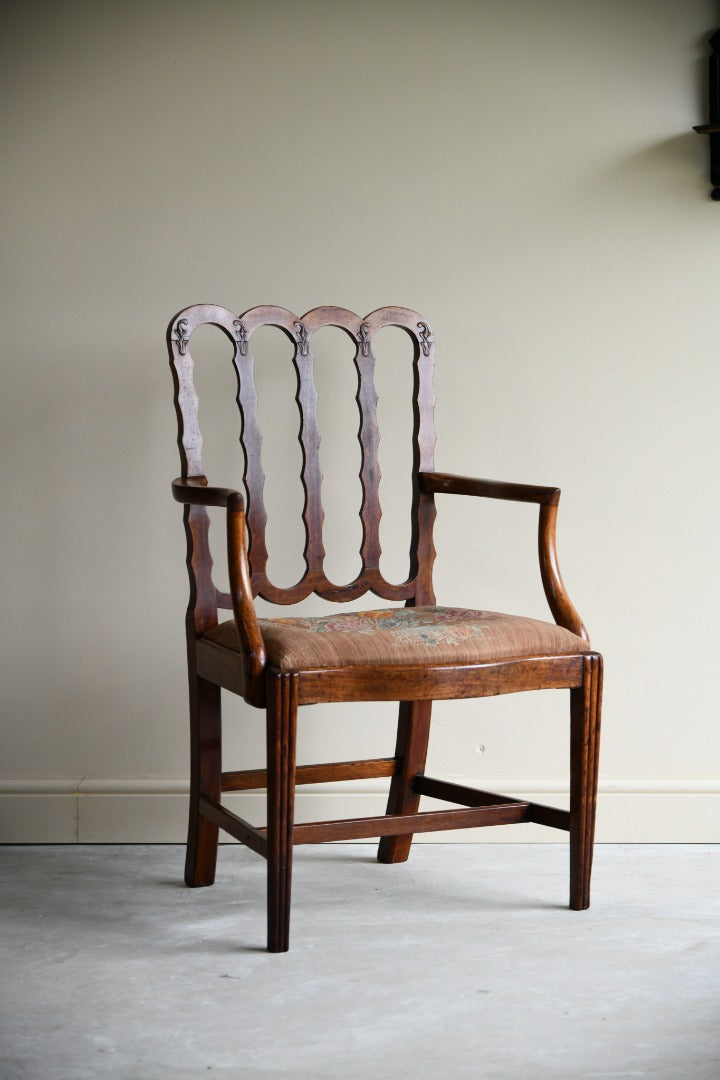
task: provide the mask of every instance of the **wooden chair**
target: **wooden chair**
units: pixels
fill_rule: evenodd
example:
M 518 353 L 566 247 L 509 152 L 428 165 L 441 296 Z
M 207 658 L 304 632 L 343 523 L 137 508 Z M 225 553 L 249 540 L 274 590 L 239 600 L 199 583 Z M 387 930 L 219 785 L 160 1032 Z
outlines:
M 570 832 L 570 908 L 588 908 L 596 803 L 602 664 L 564 588 L 554 545 L 559 489 L 460 477 L 434 471 L 433 390 L 434 338 L 428 322 L 410 309 L 386 306 L 363 318 L 339 307 L 318 307 L 300 318 L 282 307 L 259 306 L 239 316 L 219 306 L 199 305 L 183 309 L 169 324 L 168 344 L 175 383 L 182 475 L 171 485 L 175 499 L 183 504 L 191 594 L 186 619 L 191 725 L 191 793 L 185 881 L 192 887 L 214 882 L 219 827 L 267 859 L 268 878 L 268 950 L 276 953 L 288 950 L 292 845 L 380 836 L 378 860 L 390 864 L 408 859 L 413 833 L 519 822 L 536 822 Z M 424 774 L 432 700 L 479 697 L 546 688 L 570 689 L 570 812 L 430 778 Z M 540 573 L 554 623 L 488 612 L 437 607 L 432 583 L 435 495 L 439 493 L 538 503 Z M 361 571 L 350 584 L 334 585 L 325 574 L 312 336 L 325 326 L 340 327 L 354 342 L 360 418 L 362 509 Z M 304 491 L 305 573 L 293 587 L 279 588 L 268 579 L 262 466 L 251 347 L 254 331 L 267 325 L 281 329 L 294 345 Z M 375 332 L 388 325 L 403 328 L 413 343 L 413 412 L 412 531 L 409 578 L 399 585 L 387 582 L 380 571 L 378 434 L 373 346 Z M 203 323 L 218 326 L 234 343 L 247 500 L 234 489 L 210 486 L 204 474 L 189 340 L 194 330 Z M 390 758 L 295 766 L 297 707 L 320 702 L 355 702 L 397 700 L 400 704 L 395 753 Z M 294 825 L 295 784 L 390 777 L 386 816 Z M 251 705 L 266 710 L 267 768 L 224 773 L 221 763 L 220 688 L 239 694 Z M 254 597 L 287 606 L 314 593 L 332 602 L 352 601 L 368 592 L 403 606 L 315 618 L 258 618 Z M 226 508 L 230 594 L 218 591 L 213 583 L 206 507 Z M 267 789 L 267 828 L 256 828 L 221 805 L 221 793 L 259 788 Z M 443 800 L 455 808 L 418 812 L 421 795 Z M 218 623 L 218 609 L 232 609 L 234 619 Z

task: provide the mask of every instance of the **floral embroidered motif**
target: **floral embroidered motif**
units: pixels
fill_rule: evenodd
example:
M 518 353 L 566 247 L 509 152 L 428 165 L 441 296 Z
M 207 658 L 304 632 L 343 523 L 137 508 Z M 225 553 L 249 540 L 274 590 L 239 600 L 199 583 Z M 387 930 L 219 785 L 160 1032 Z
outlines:
M 235 335 L 238 346 L 238 350 L 241 356 L 246 356 L 248 352 L 248 336 L 246 328 L 242 320 L 236 318 L 233 322 L 235 329 Z
M 419 331 L 419 339 L 424 357 L 425 355 L 427 358 L 430 354 L 430 346 L 432 338 L 432 333 L 428 325 L 424 322 L 420 322 L 416 325 Z
M 298 321 L 294 323 L 300 354 L 301 356 L 305 357 L 309 355 L 309 342 L 307 329 L 302 322 Z
M 183 318 L 178 320 L 174 330 L 174 339 L 178 347 L 179 355 L 183 356 L 186 354 L 189 337 L 187 330 L 188 326 L 188 319 Z
M 360 325 L 358 339 L 361 349 L 361 353 L 363 357 L 369 356 L 370 348 L 370 341 L 369 332 L 370 328 L 368 322 L 364 322 Z
M 316 634 L 350 634 L 371 635 L 379 631 L 390 631 L 398 641 L 407 643 L 420 642 L 428 645 L 453 644 L 471 638 L 483 637 L 486 629 L 479 623 L 487 617 L 483 611 L 437 607 L 383 609 L 313 618 L 280 618 L 272 620 L 259 620 L 261 630 L 277 624 Z

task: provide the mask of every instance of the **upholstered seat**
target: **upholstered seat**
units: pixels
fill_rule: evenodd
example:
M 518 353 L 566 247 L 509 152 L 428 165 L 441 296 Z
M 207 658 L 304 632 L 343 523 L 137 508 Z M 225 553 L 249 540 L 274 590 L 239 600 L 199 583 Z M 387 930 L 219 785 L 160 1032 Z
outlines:
M 412 608 L 390 608 L 317 617 L 295 617 L 258 620 L 270 664 L 284 672 L 362 665 L 477 664 L 514 658 L 574 655 L 590 651 L 589 643 L 565 628 L 543 621 L 493 612 L 425 605 Z M 228 620 L 205 633 L 205 638 L 230 650 L 241 651 L 234 620 Z

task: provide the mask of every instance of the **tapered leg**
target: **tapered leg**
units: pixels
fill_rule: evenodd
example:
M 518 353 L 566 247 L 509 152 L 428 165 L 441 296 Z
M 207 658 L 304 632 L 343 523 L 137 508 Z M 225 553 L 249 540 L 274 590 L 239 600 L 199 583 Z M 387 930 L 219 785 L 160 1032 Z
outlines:
M 399 772 L 392 777 L 386 814 L 410 814 L 418 811 L 420 797 L 411 789 L 414 776 L 424 771 L 428 747 L 432 701 L 400 702 L 396 751 L 396 758 L 400 763 Z M 409 856 L 413 834 L 381 837 L 378 850 L 378 861 L 385 863 L 396 863 L 406 861 Z
M 570 840 L 570 908 L 582 911 L 590 906 L 590 882 L 592 865 L 598 778 L 599 744 L 602 688 L 602 658 L 594 653 L 585 657 L 583 687 L 571 691 Z
M 191 781 L 188 838 L 186 853 L 185 881 L 188 886 L 208 886 L 214 883 L 218 844 L 218 827 L 200 815 L 198 806 L 200 795 L 219 803 L 221 791 L 221 687 L 191 675 L 190 694 L 191 746 Z
M 268 682 L 267 726 L 267 815 L 268 931 L 268 952 L 286 952 L 289 947 L 289 929 L 293 843 L 296 723 L 297 717 L 297 675 L 270 675 Z

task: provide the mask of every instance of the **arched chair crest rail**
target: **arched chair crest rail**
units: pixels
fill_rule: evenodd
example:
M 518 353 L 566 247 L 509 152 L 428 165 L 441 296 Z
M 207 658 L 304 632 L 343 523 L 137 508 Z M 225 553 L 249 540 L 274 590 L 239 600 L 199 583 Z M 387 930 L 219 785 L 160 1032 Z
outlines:
M 214 882 L 219 828 L 266 858 L 268 877 L 268 950 L 278 952 L 288 949 L 292 851 L 295 844 L 380 837 L 378 860 L 391 863 L 407 860 L 413 833 L 530 821 L 570 832 L 570 908 L 585 909 L 589 904 L 597 783 L 602 664 L 563 586 L 556 557 L 555 534 L 559 489 L 440 474 L 434 468 L 433 388 L 434 338 L 429 322 L 409 308 L 384 307 L 363 318 L 339 307 L 319 307 L 300 317 L 281 307 L 259 306 L 238 315 L 218 305 L 197 305 L 182 310 L 170 323 L 167 337 L 175 388 L 182 475 L 171 485 L 175 499 L 183 504 L 191 594 L 186 619 L 191 729 L 191 794 L 185 880 L 192 887 Z M 488 696 L 550 687 L 570 690 L 570 811 L 444 782 L 424 775 L 432 700 Z M 437 605 L 432 583 L 435 500 L 437 493 L 536 503 L 539 508 L 539 557 L 541 578 L 554 622 Z M 352 338 L 357 381 L 362 498 L 361 569 L 353 581 L 338 586 L 325 574 L 313 334 L 326 325 L 339 328 Z M 296 584 L 282 589 L 269 580 L 265 532 L 264 477 L 254 374 L 253 335 L 262 326 L 278 327 L 293 344 L 304 494 L 305 572 Z M 398 326 L 409 334 L 413 352 L 411 549 L 409 578 L 400 584 L 387 582 L 381 571 L 377 398 L 373 341 L 378 330 Z M 194 330 L 205 323 L 219 327 L 232 342 L 244 463 L 244 495 L 232 488 L 210 486 L 204 472 L 190 342 Z M 385 758 L 295 766 L 297 710 L 308 703 L 396 700 L 400 703 L 394 755 Z M 294 824 L 295 785 L 379 777 L 390 778 L 387 813 L 379 817 Z M 265 769 L 222 771 L 220 688 L 234 692 L 266 712 L 267 758 Z M 339 604 L 372 593 L 394 606 L 314 618 L 259 618 L 254 598 L 291 606 L 312 593 Z M 219 591 L 213 583 L 207 507 L 225 508 L 230 593 Z M 222 806 L 222 792 L 267 789 L 267 826 L 259 829 Z M 421 795 L 443 800 L 454 808 L 419 811 Z M 221 609 L 232 610 L 233 619 L 218 620 Z

